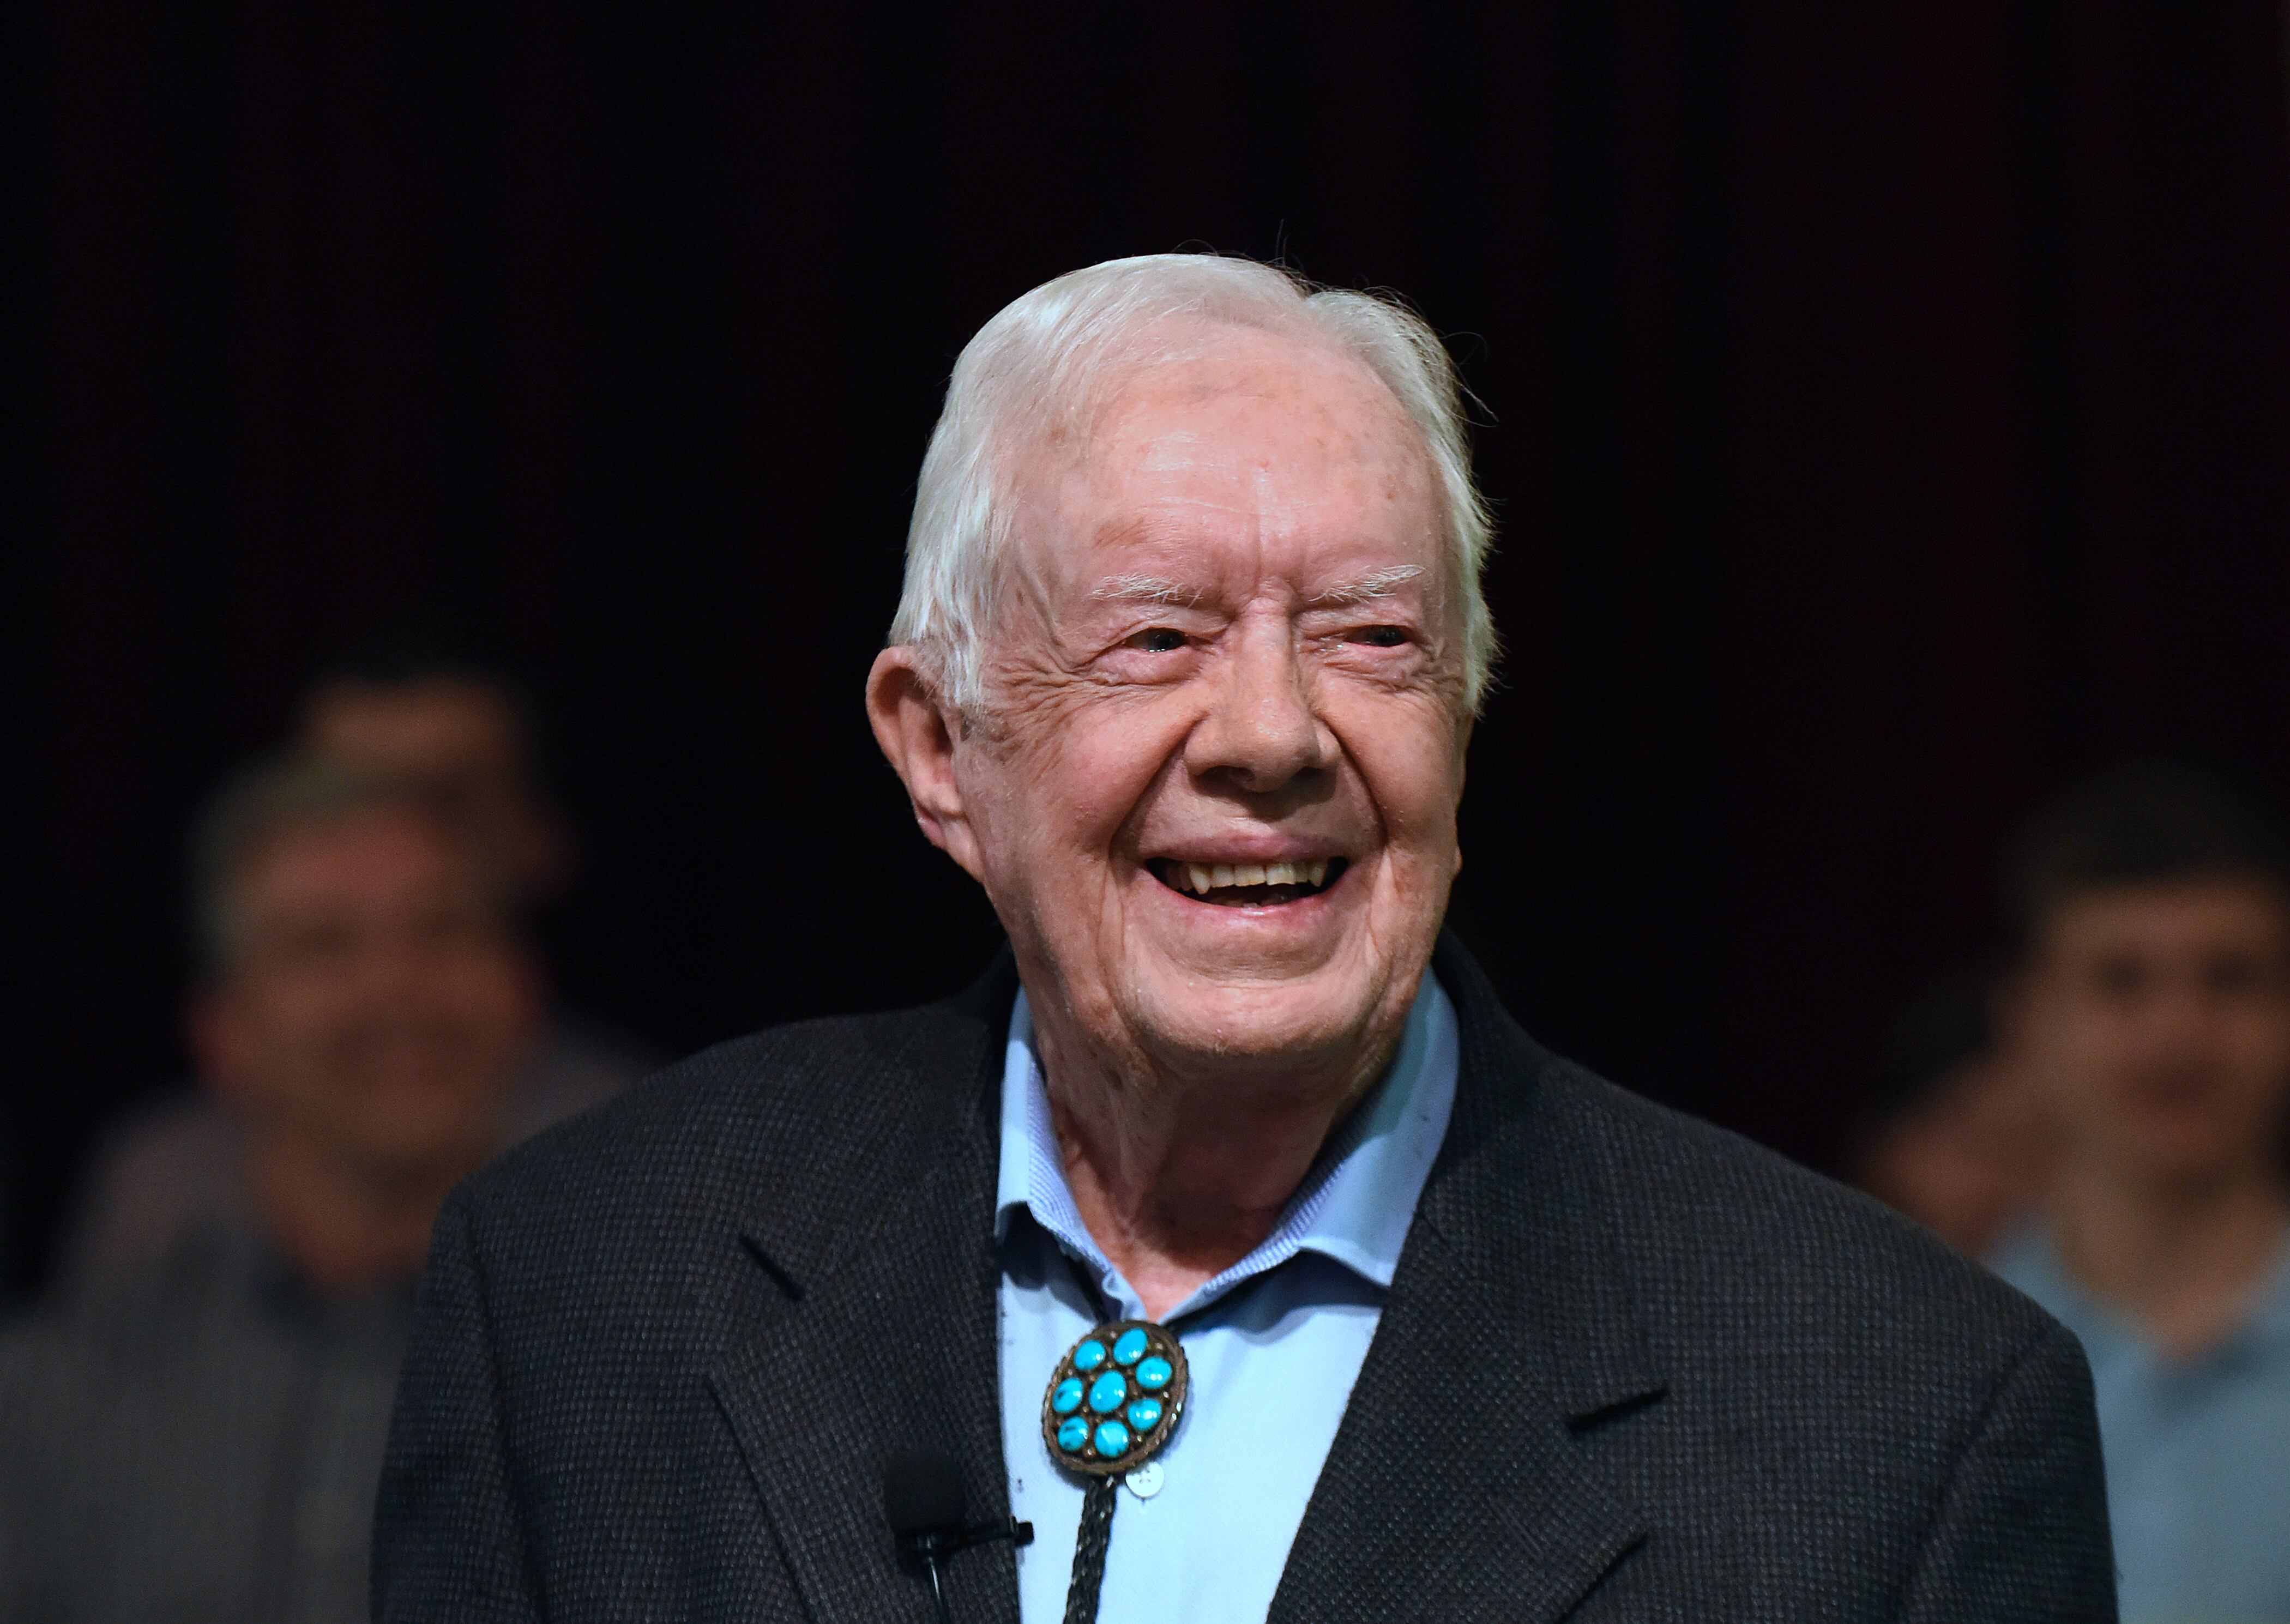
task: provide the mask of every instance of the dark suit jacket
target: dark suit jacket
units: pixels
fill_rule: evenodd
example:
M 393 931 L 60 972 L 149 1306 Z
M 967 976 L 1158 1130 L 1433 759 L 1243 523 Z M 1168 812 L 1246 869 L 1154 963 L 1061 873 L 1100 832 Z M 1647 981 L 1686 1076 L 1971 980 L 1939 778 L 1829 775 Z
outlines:
M 1641 1100 L 1541 1050 L 1506 1016 L 1475 964 L 1449 940 L 1435 962 L 1460 1015 L 1462 1065 L 1450 1133 L 1425 1189 L 1380 1325 L 1294 1545 L 1270 1616 L 1285 1620 L 2106 1620 L 2116 1616 L 2101 1466 L 2086 1368 L 2074 1340 L 2025 1300 L 1878 1206 L 1728 1135 Z M 380 1620 L 928 1620 L 927 1581 L 899 1568 L 881 1508 L 884 1464 L 898 1448 L 936 1442 L 965 1460 L 973 1516 L 1004 1515 L 992 1229 L 1001 1041 L 1016 982 L 1007 958 L 965 998 L 902 1013 L 786 1027 L 713 1049 L 505 1158 L 460 1190 L 440 1218 L 380 1495 L 373 1583 Z M 954 1558 L 947 1586 L 957 1621 L 1017 1619 L 1011 1548 L 989 1544 Z

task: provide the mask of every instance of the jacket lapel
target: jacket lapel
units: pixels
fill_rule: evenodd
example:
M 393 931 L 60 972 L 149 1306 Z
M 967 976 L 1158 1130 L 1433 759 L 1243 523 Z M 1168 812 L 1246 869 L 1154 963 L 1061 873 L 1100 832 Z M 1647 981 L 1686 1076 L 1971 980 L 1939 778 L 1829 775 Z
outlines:
M 1617 1216 L 1597 1147 L 1557 1105 L 1541 1076 L 1554 1062 L 1509 1021 L 1470 958 L 1448 938 L 1434 963 L 1458 1010 L 1463 1052 L 1453 1120 L 1423 1196 L 1376 1334 L 1295 1541 L 1269 1619 L 1275 1624 L 1483 1617 L 1547 1624 L 1577 1604 L 1648 1535 L 1645 1522 L 1584 1444 L 1597 1419 L 1660 1397 L 1662 1388 L 1611 1230 Z M 746 1247 L 762 1307 L 709 1379 L 763 1500 L 772 1532 L 814 1620 L 931 1619 L 927 1582 L 900 1569 L 882 1508 L 883 1468 L 900 1449 L 936 1445 L 963 1461 L 973 1520 L 1009 1515 L 999 1418 L 997 1260 L 991 1245 L 1001 1028 L 1016 985 L 1006 959 L 959 1005 L 961 1036 L 915 1066 L 914 1109 L 866 1189 L 821 1193 L 815 1223 L 791 1230 L 784 1201 L 725 1243 Z M 998 1542 L 960 1554 L 946 1572 L 955 1616 L 1016 1624 L 1015 1556 Z
M 897 1452 L 920 1447 L 943 1448 L 964 1464 L 970 1519 L 1001 1519 L 1010 1513 L 999 1422 L 996 1259 L 991 1244 L 1000 1032 L 1016 983 L 1004 964 L 962 1002 L 957 1038 L 919 1064 L 904 1137 L 875 1158 L 869 1188 L 821 1193 L 812 1228 L 789 1223 L 786 1200 L 773 1203 L 778 1220 L 752 1221 L 733 1243 L 746 1247 L 763 1306 L 753 1326 L 710 1372 L 710 1383 L 762 1497 L 771 1530 L 815 1621 L 933 1618 L 928 1581 L 900 1568 L 884 1511 L 884 1468 Z M 1003 1541 L 960 1552 L 944 1570 L 955 1616 L 1015 1624 L 1018 1614 L 1014 1555 Z
M 1507 1019 L 1475 964 L 1448 938 L 1434 963 L 1457 1008 L 1463 1047 L 1454 1118 L 1421 1200 L 1373 1341 L 1294 1544 L 1269 1617 L 1275 1622 L 1493 1618 L 1537 1624 L 1563 1615 L 1647 1536 L 1643 1518 L 1600 1470 L 1581 1436 L 1598 1418 L 1658 1397 L 1662 1388 L 1608 1226 L 1615 1212 L 1595 1146 L 1576 1133 L 1541 1079 L 1551 1061 Z

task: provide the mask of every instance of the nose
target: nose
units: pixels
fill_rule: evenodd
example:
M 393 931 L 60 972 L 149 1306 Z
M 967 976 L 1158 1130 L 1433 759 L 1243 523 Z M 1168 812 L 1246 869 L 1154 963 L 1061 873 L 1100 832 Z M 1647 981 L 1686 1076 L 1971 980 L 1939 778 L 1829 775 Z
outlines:
M 1301 776 L 1332 766 L 1339 746 L 1315 711 L 1301 661 L 1286 625 L 1276 623 L 1235 628 L 1231 653 L 1218 676 L 1208 710 L 1189 735 L 1185 754 L 1187 768 L 1197 779 L 1221 779 L 1253 795 L 1277 791 Z

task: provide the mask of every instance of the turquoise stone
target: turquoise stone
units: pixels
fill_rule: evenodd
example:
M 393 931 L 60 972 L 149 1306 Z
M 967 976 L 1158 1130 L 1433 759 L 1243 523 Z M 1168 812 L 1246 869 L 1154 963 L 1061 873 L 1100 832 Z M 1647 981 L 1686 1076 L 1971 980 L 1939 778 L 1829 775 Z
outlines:
M 1127 1396 L 1127 1383 L 1118 1372 L 1109 1371 L 1098 1378 L 1090 1389 L 1088 1402 L 1092 1410 L 1101 1415 L 1109 1415 L 1119 1409 Z
M 1129 1426 L 1141 1435 L 1149 1432 L 1161 1420 L 1163 1410 L 1161 1400 L 1150 1397 L 1141 1397 L 1130 1404 L 1125 1416 Z
M 1145 1359 L 1136 1367 L 1135 1376 L 1140 1386 L 1150 1391 L 1157 1391 L 1166 1386 L 1173 1378 L 1173 1368 L 1167 1360 L 1157 1355 Z
M 1094 1448 L 1101 1457 L 1110 1459 L 1119 1456 L 1129 1448 L 1131 1441 L 1129 1430 L 1119 1421 L 1109 1420 L 1099 1424 L 1094 1434 Z
M 1090 1425 L 1085 1419 L 1075 1416 L 1061 1423 L 1056 1434 L 1057 1445 L 1066 1452 L 1079 1454 L 1089 1442 Z
M 1078 1377 L 1069 1377 L 1055 1387 L 1051 1400 L 1051 1407 L 1054 1414 L 1062 1416 L 1070 1414 L 1080 1406 L 1084 1396 L 1084 1385 Z
M 1085 1374 L 1098 1368 L 1106 1359 L 1106 1348 L 1102 1343 L 1093 1339 L 1085 1340 L 1077 1346 L 1071 1356 L 1071 1363 L 1076 1370 Z
M 1116 1364 L 1125 1367 L 1135 1364 L 1147 1350 L 1149 1344 L 1147 1333 L 1141 1328 L 1133 1327 L 1125 1332 L 1113 1344 L 1112 1356 Z

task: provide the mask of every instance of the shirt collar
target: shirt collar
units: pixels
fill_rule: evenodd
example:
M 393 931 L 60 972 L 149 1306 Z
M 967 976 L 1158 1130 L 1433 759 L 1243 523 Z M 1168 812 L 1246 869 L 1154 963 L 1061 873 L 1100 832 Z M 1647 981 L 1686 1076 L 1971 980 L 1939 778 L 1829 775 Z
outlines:
M 2069 1271 L 2047 1230 L 2033 1223 L 2010 1236 L 1993 1256 L 1993 1267 L 2006 1280 L 2029 1294 L 2076 1335 L 2095 1363 L 2110 1348 L 2134 1349 L 2158 1360 L 2163 1357 L 2139 1327 L 2085 1290 Z M 2217 1345 L 2195 1361 L 2198 1365 L 2251 1355 L 2274 1359 L 2290 1359 L 2290 1235 L 2286 1235 L 2271 1269 L 2239 1324 Z
M 1381 1288 L 1389 1287 L 1421 1188 L 1446 1132 L 1457 1080 L 1461 1041 L 1454 1009 L 1435 976 L 1427 969 L 1391 1065 L 1383 1078 L 1332 1138 L 1269 1236 L 1246 1256 L 1210 1280 L 1168 1316 L 1172 1320 L 1206 1306 L 1237 1285 L 1306 1251 L 1321 1254 Z M 1005 1244 L 1021 1212 L 1097 1273 L 1101 1291 L 1130 1317 L 1144 1317 L 1140 1299 L 1105 1256 L 1081 1220 L 1064 1174 L 1026 994 L 1016 997 L 1007 1040 L 1000 1110 L 1000 1151 L 996 1209 L 996 1236 Z

